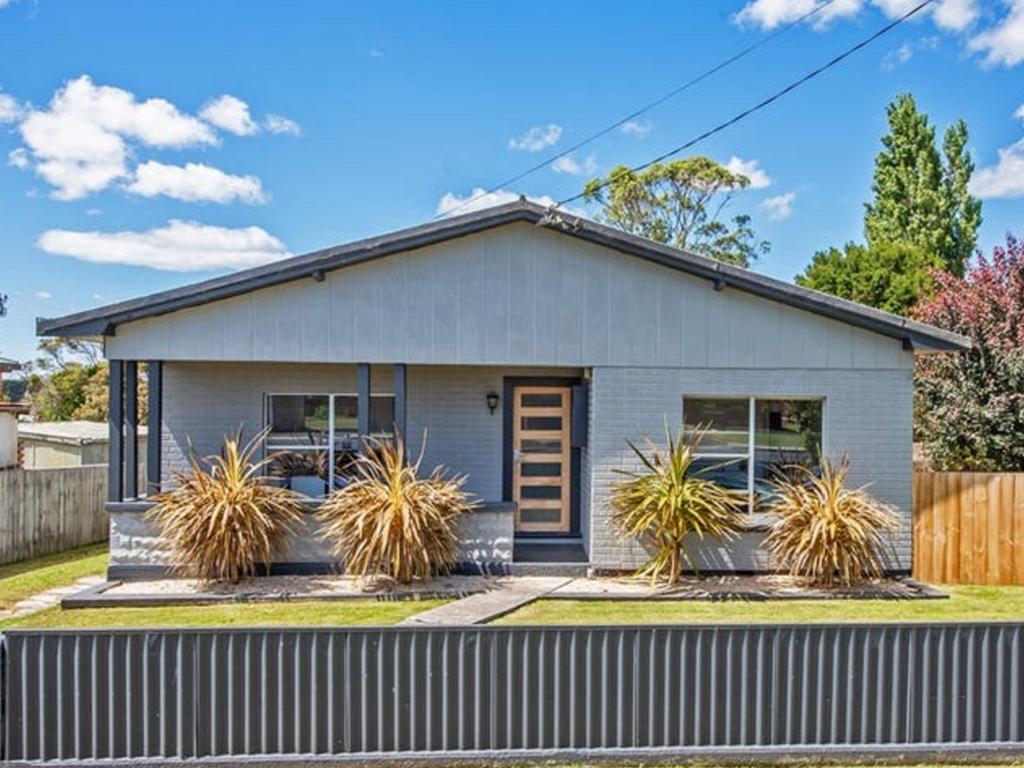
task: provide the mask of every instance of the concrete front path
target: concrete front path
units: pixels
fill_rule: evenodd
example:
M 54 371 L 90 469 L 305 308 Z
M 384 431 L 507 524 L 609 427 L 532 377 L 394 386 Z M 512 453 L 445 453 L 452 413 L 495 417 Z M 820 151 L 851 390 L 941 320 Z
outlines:
M 80 591 L 105 582 L 105 577 L 101 575 L 94 575 L 80 578 L 70 585 L 54 588 L 31 596 L 15 604 L 11 609 L 0 611 L 0 619 L 21 617 L 54 607 L 60 604 L 63 598 Z
M 572 581 L 572 577 L 531 577 L 519 576 L 494 579 L 493 588 L 466 597 L 410 617 L 400 624 L 408 626 L 452 626 L 482 624 L 515 610 L 556 590 Z

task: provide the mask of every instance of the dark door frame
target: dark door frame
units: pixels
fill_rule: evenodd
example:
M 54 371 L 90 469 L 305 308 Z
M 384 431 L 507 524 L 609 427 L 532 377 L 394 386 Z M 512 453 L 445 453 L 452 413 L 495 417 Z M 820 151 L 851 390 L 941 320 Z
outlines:
M 583 384 L 582 377 L 536 376 L 506 376 L 503 380 L 503 474 L 503 500 L 510 503 L 513 499 L 513 432 L 514 388 L 520 386 L 551 386 L 570 388 L 570 399 L 573 395 L 572 388 Z M 570 456 L 570 527 L 568 532 L 563 533 L 541 532 L 515 532 L 515 538 L 578 538 L 581 534 L 580 516 L 581 462 L 581 448 L 573 444 Z M 570 419 L 569 439 L 572 443 L 572 419 Z M 575 414 L 577 410 L 570 405 L 570 414 Z

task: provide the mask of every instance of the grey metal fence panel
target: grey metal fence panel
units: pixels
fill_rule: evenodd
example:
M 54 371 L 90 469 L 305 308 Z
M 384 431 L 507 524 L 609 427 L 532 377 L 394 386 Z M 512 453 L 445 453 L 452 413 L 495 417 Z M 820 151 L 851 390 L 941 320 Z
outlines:
M 618 627 L 537 627 L 80 631 L 12 631 L 3 636 L 3 739 L 5 760 L 394 753 L 438 753 L 524 750 L 779 747 L 847 745 L 875 746 L 1020 743 L 1024 740 L 1024 624 Z

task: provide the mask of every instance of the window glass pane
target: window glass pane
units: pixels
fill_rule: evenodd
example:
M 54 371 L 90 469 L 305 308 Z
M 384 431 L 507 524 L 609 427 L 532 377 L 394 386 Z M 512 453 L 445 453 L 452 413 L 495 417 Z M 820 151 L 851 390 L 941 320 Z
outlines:
M 354 395 L 336 395 L 335 400 L 335 429 L 337 434 L 336 439 L 341 442 L 350 441 L 351 435 L 355 435 L 358 430 L 358 398 Z M 392 434 L 394 426 L 394 395 L 371 395 L 370 406 L 370 434 L 385 435 Z
M 556 392 L 554 393 L 525 393 L 521 394 L 521 405 L 524 407 L 562 407 L 562 392 Z
M 562 473 L 562 469 L 561 462 L 522 462 L 520 466 L 520 472 L 523 477 L 559 477 Z
M 520 507 L 520 521 L 524 523 L 539 524 L 557 524 L 561 522 L 562 514 L 562 509 L 548 509 L 544 508 L 538 509 L 527 507 Z
M 328 478 L 328 451 L 315 449 L 311 450 L 270 451 L 267 467 L 267 475 L 278 484 L 310 497 L 319 497 L 326 494 Z
M 268 399 L 268 419 L 270 430 L 267 441 L 271 446 L 324 446 L 328 443 L 329 399 L 327 395 L 270 395 Z
M 542 453 L 559 454 L 562 450 L 562 446 L 561 441 L 557 440 L 522 439 L 520 445 L 522 453 Z
M 525 431 L 560 431 L 562 428 L 562 419 L 556 416 L 552 417 L 523 416 L 521 419 L 521 428 Z
M 799 465 L 813 469 L 819 466 L 822 440 L 822 400 L 788 400 L 778 399 L 774 400 L 757 400 L 755 407 L 756 430 L 755 437 L 755 487 L 759 490 L 764 490 L 771 479 L 795 465 Z
M 727 488 L 744 490 L 748 488 L 748 475 L 749 463 L 746 458 L 729 459 L 706 457 L 698 457 L 691 466 L 691 474 L 697 475 L 703 479 L 713 481 Z
M 550 486 L 520 485 L 520 498 L 525 501 L 522 503 L 528 503 L 524 500 L 538 500 L 542 499 L 553 500 L 561 499 L 561 486 Z
M 372 434 L 391 435 L 394 429 L 395 411 L 394 395 L 372 395 L 370 405 L 370 430 Z
M 700 444 L 699 453 L 722 453 L 746 455 L 749 451 L 749 400 L 733 398 L 695 398 L 685 397 L 684 402 L 684 427 L 687 435 L 693 435 L 701 429 L 707 429 Z

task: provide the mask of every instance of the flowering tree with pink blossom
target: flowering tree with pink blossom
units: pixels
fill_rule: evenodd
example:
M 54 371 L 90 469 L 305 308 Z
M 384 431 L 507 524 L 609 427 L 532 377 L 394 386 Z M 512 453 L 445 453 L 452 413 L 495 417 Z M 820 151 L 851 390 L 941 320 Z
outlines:
M 958 471 L 1024 471 L 1024 245 L 1009 235 L 1005 247 L 996 247 L 989 259 L 979 253 L 962 278 L 943 271 L 934 273 L 936 290 L 932 298 L 923 300 L 914 311 L 915 318 L 967 336 L 972 340 L 973 349 L 955 353 L 924 356 L 918 359 L 916 374 L 916 431 L 938 469 Z

